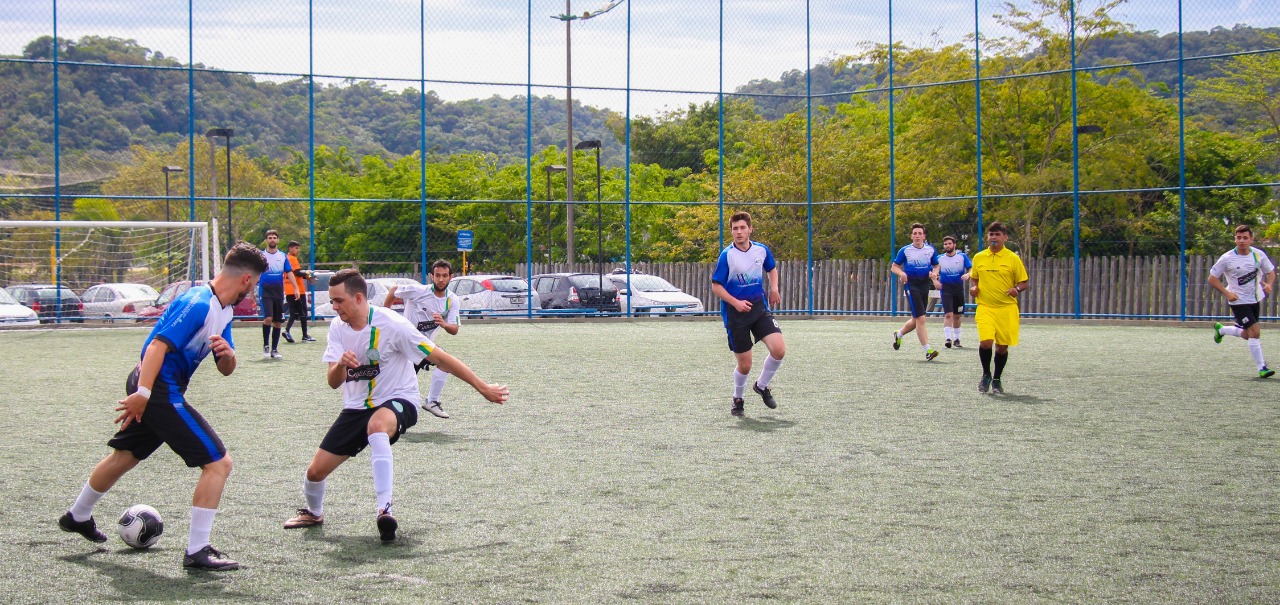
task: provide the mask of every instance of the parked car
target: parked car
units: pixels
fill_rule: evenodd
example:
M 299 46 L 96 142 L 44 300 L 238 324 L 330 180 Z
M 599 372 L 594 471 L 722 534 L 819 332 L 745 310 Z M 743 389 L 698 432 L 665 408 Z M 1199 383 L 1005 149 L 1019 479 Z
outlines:
M 524 279 L 516 276 L 496 274 L 478 274 L 454 277 L 447 288 L 459 297 L 460 313 L 471 316 L 517 315 L 527 313 L 532 302 L 532 309 L 536 310 L 541 308 L 538 297 L 534 295 L 530 301 L 529 283 Z
M 157 320 L 163 313 L 169 303 L 192 287 L 205 284 L 204 280 L 185 280 L 172 283 L 165 287 L 152 305 L 140 310 L 137 314 L 137 321 Z M 253 296 L 247 296 L 233 308 L 235 317 L 239 319 L 259 319 L 261 315 L 258 305 Z
M 584 309 L 596 312 L 619 312 L 618 289 L 611 280 L 596 273 L 556 273 L 536 275 L 531 279 L 542 309 Z
M 81 297 L 84 304 L 84 314 L 86 319 L 113 322 L 118 319 L 135 320 L 138 311 L 154 303 L 159 296 L 158 292 L 149 285 L 138 283 L 105 283 L 93 286 L 84 291 Z
M 664 315 L 674 313 L 704 313 L 704 305 L 700 299 L 684 292 L 666 280 L 656 275 L 637 273 L 630 274 L 630 287 L 628 291 L 628 274 L 615 272 L 605 276 L 618 287 L 618 298 L 620 307 L 629 308 L 632 314 Z
M 392 285 L 400 286 L 412 284 L 421 285 L 421 282 L 408 278 L 368 278 L 366 282 L 368 299 L 371 306 L 383 306 L 387 292 Z M 324 303 L 320 302 L 319 288 L 317 288 L 317 300 L 315 308 L 316 317 L 331 317 L 335 315 L 328 294 L 328 281 L 333 275 L 331 271 L 327 276 L 324 276 Z M 403 313 L 403 302 L 392 304 L 392 310 Z M 317 287 L 321 281 L 318 274 Z
M 79 296 L 72 289 L 49 284 L 22 284 L 7 286 L 6 291 L 21 304 L 30 308 L 37 313 L 41 323 L 52 323 L 59 319 L 80 323 L 84 322 L 83 304 Z
M 0 326 L 23 325 L 36 325 L 40 323 L 38 314 L 34 310 L 23 305 L 10 295 L 6 290 L 0 289 Z

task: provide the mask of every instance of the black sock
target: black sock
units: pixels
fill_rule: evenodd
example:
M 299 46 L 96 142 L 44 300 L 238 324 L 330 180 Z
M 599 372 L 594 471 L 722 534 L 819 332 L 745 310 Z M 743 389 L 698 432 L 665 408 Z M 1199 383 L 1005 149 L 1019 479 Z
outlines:
M 272 351 L 277 350 L 280 337 L 281 330 L 278 326 L 272 328 L 271 333 L 271 347 Z
M 269 341 L 271 328 L 269 324 L 264 324 L 262 329 L 263 339 L 263 344 L 265 348 L 269 345 Z
M 284 327 L 284 331 L 287 332 L 291 329 L 295 319 L 293 314 L 291 314 L 287 322 Z
M 979 356 L 980 358 L 984 376 L 991 376 L 991 368 L 990 368 L 993 351 L 989 348 L 979 348 Z
M 301 327 L 302 337 L 307 339 L 308 335 L 306 315 L 301 315 L 299 321 Z
M 994 354 L 995 368 L 994 378 L 999 379 L 1006 364 L 1008 357 L 1008 352 Z

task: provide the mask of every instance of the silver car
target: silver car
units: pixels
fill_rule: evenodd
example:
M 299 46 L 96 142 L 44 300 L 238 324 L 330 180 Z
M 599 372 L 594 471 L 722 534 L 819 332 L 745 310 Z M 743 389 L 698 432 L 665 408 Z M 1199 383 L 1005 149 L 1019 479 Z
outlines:
M 628 277 L 626 273 L 612 273 L 605 276 L 617 285 L 619 305 L 625 311 L 629 307 L 633 315 L 661 315 L 677 313 L 704 313 L 704 305 L 700 299 L 684 292 L 663 278 L 651 274 L 631 273 L 630 278 L 630 290 L 628 290 Z
M 23 305 L 4 290 L 0 288 L 0 326 L 19 325 L 39 325 L 40 323 L 37 313 L 33 310 Z
M 366 278 L 367 298 L 371 306 L 384 306 L 386 295 L 392 285 L 400 286 L 413 284 L 422 285 L 422 283 L 410 278 Z M 323 299 L 321 303 L 320 290 L 317 289 L 315 311 L 316 317 L 331 317 L 335 315 L 332 304 L 329 300 L 328 293 L 328 280 L 326 277 Z M 393 303 L 391 309 L 403 314 L 403 303 Z
M 527 314 L 531 303 L 533 311 L 541 308 L 537 295 L 530 297 L 529 283 L 524 279 L 517 276 L 498 274 L 478 274 L 463 276 L 454 276 L 447 289 L 458 296 L 460 304 L 460 314 L 477 317 L 511 315 Z
M 81 297 L 84 307 L 85 319 L 113 322 L 119 319 L 134 321 L 137 316 L 137 312 L 155 303 L 160 293 L 147 284 L 135 283 L 106 283 L 93 286 L 84 291 Z

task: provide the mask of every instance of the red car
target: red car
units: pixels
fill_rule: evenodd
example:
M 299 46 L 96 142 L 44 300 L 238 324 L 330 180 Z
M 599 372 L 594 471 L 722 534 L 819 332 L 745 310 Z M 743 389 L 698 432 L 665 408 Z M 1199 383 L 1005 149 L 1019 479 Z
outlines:
M 161 292 L 159 297 L 152 306 L 148 306 L 137 313 L 137 321 L 156 321 L 163 314 L 169 303 L 192 287 L 205 284 L 204 280 L 187 280 L 169 284 Z M 247 296 L 234 307 L 236 319 L 261 319 L 261 314 L 254 296 Z

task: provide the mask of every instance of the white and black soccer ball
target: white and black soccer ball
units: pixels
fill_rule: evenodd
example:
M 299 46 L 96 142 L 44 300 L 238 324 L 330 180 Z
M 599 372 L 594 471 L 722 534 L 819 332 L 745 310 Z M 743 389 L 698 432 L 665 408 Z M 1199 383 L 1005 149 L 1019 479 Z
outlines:
M 140 504 L 129 507 L 123 512 L 118 522 L 118 532 L 123 541 L 131 547 L 138 549 L 145 549 L 154 545 L 162 535 L 164 527 L 162 517 L 156 509 L 148 505 Z

